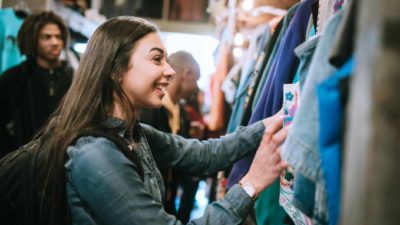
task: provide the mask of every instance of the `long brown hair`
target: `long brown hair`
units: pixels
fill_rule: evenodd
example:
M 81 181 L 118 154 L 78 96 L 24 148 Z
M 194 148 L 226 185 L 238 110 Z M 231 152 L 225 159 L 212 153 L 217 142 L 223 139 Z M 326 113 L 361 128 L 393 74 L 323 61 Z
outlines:
M 111 19 L 101 25 L 94 33 L 90 39 L 86 50 L 83 56 L 70 88 L 50 120 L 37 137 L 43 138 L 50 148 L 46 156 L 48 165 L 48 173 L 45 179 L 44 188 L 47 197 L 42 202 L 41 213 L 48 216 L 49 224 L 69 224 L 69 219 L 66 198 L 64 162 L 67 158 L 66 149 L 82 130 L 95 127 L 113 113 L 114 103 L 118 102 L 130 128 L 132 131 L 138 114 L 121 87 L 119 80 L 128 69 L 130 57 L 137 41 L 150 33 L 157 32 L 158 28 L 150 22 L 140 18 L 123 16 Z

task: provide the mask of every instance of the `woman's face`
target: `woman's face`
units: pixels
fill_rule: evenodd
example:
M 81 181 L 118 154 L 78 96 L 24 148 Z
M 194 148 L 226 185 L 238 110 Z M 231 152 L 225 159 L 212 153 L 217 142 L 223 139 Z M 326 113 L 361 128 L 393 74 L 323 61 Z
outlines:
M 135 108 L 154 108 L 162 106 L 162 98 L 163 98 L 170 79 L 175 73 L 175 72 L 167 62 L 167 55 L 165 47 L 161 40 L 160 36 L 156 33 L 149 33 L 137 42 L 133 50 L 129 63 L 128 70 L 122 77 L 122 88 Z

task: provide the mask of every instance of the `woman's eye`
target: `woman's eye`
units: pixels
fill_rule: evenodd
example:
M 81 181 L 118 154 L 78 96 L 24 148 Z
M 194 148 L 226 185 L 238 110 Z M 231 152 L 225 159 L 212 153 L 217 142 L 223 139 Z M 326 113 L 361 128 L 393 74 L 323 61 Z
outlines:
M 159 64 L 161 63 L 162 59 L 162 57 L 154 57 L 153 60 L 154 61 Z

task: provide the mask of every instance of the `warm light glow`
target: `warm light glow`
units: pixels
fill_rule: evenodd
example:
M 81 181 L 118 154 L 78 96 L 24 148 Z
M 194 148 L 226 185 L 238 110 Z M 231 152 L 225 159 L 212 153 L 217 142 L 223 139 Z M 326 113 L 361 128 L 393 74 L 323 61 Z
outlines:
M 244 42 L 244 38 L 242 34 L 240 33 L 236 33 L 234 37 L 234 44 L 237 46 L 242 46 Z
M 244 8 L 242 9 L 248 12 L 253 9 L 254 5 L 254 1 L 252 0 L 243 0 L 242 5 L 241 3 L 241 7 Z
M 200 68 L 201 76 L 198 82 L 199 87 L 203 90 L 208 88 L 209 84 L 209 77 L 215 70 L 214 54 L 219 42 L 217 38 L 207 35 L 203 35 L 183 33 L 171 32 L 161 32 L 160 34 L 162 38 L 167 49 L 168 55 L 181 50 L 185 51 L 190 52 L 199 64 Z
M 243 52 L 242 48 L 238 47 L 236 47 L 233 49 L 233 53 L 234 57 L 238 59 L 239 58 L 242 56 Z
M 87 43 L 76 43 L 72 45 L 74 46 L 73 47 L 74 51 L 80 54 L 83 54 L 86 49 L 87 45 Z

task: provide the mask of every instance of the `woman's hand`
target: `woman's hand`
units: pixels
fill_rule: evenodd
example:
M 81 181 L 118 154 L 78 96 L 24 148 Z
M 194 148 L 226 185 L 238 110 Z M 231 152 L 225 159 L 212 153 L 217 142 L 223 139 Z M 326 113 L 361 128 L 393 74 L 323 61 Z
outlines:
M 280 155 L 280 147 L 287 135 L 289 127 L 282 128 L 283 118 L 278 113 L 271 117 L 265 120 L 268 124 L 264 132 L 263 138 L 257 151 L 248 173 L 244 176 L 240 182 L 243 184 L 248 183 L 252 184 L 255 189 L 257 194 L 261 193 L 264 189 L 268 186 L 280 175 L 281 171 L 287 167 L 287 163 L 282 161 Z
M 279 111 L 275 114 L 272 116 L 265 119 L 263 119 L 263 123 L 266 128 L 270 126 L 271 124 L 272 123 L 280 118 L 284 117 L 283 110 L 283 106 L 280 111 Z

